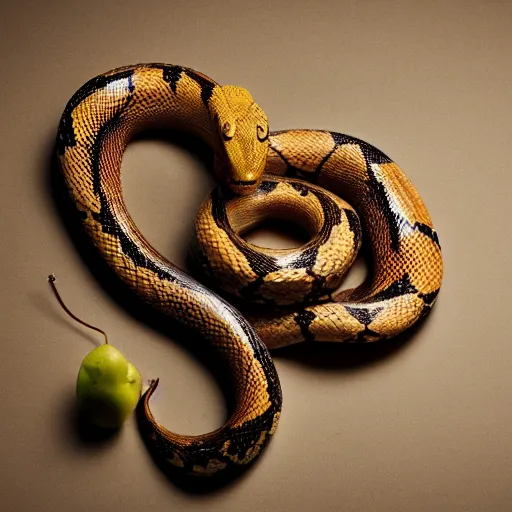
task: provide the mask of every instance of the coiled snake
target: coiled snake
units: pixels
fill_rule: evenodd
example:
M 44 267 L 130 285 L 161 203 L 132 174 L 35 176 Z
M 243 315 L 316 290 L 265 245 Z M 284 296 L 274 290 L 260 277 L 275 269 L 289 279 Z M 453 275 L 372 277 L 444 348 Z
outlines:
M 248 464 L 260 453 L 277 427 L 282 401 L 279 381 L 268 350 L 300 341 L 373 341 L 398 335 L 430 310 L 438 294 L 443 273 L 439 240 L 421 197 L 397 165 L 379 150 L 356 138 L 328 131 L 294 130 L 270 133 L 266 116 L 245 89 L 233 86 L 220 86 L 203 74 L 177 65 L 144 64 L 112 70 L 89 81 L 76 92 L 65 108 L 58 131 L 57 150 L 65 180 L 83 220 L 84 227 L 105 260 L 128 286 L 153 306 L 196 330 L 221 353 L 233 377 L 236 404 L 232 415 L 223 427 L 207 435 L 189 436 L 173 434 L 154 419 L 148 402 L 159 381 L 153 381 L 141 399 L 138 410 L 142 433 L 151 449 L 172 467 L 190 474 L 210 475 Z M 171 127 L 201 136 L 215 153 L 214 173 L 224 187 L 214 190 L 203 205 L 196 223 L 195 258 L 207 274 L 216 273 L 226 292 L 275 306 L 266 314 L 248 321 L 230 304 L 171 264 L 147 243 L 126 210 L 121 191 L 120 168 L 124 150 L 135 133 L 153 127 Z M 239 234 L 269 214 L 301 222 L 313 237 L 299 250 L 266 250 L 246 243 Z M 373 274 L 359 288 L 336 293 L 344 271 L 354 258 L 361 241 L 360 221 L 352 208 L 358 213 L 373 260 Z M 352 206 L 337 198 L 340 193 Z

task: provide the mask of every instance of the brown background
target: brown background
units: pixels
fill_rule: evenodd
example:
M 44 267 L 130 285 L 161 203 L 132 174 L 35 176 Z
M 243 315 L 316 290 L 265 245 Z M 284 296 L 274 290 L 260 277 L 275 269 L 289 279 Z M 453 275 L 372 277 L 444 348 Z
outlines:
M 511 423 L 512 347 L 510 323 L 510 191 L 512 2 L 278 1 L 173 2 L 153 0 L 38 2 L 19 0 L 1 6 L 0 134 L 2 221 L 0 494 L 2 511 L 268 510 L 427 511 L 511 511 Z M 274 354 L 284 393 L 284 411 L 278 432 L 262 460 L 233 485 L 203 495 L 184 490 L 165 478 L 150 460 L 132 419 L 116 438 L 96 443 L 76 430 L 72 411 L 75 378 L 82 359 L 99 339 L 67 319 L 52 296 L 45 277 L 51 271 L 58 272 L 62 294 L 75 312 L 108 330 L 112 340 L 147 377 L 161 376 L 161 390 L 152 402 L 156 416 L 170 428 L 182 433 L 201 433 L 218 426 L 226 415 L 223 396 L 210 373 L 186 348 L 187 340 L 167 333 L 139 312 L 104 273 L 79 236 L 71 237 L 57 177 L 52 177 L 51 152 L 59 116 L 72 93 L 90 77 L 119 65 L 155 61 L 180 64 L 196 68 L 224 84 L 235 83 L 247 87 L 267 112 L 272 128 L 324 128 L 345 132 L 372 142 L 400 163 L 425 198 L 441 238 L 446 268 L 444 287 L 432 316 L 414 336 L 381 346 L 300 347 Z M 123 183 L 128 207 L 148 239 L 167 256 L 182 265 L 195 210 L 213 183 L 208 174 L 204 149 L 181 139 L 142 140 L 130 145 L 124 163 Z

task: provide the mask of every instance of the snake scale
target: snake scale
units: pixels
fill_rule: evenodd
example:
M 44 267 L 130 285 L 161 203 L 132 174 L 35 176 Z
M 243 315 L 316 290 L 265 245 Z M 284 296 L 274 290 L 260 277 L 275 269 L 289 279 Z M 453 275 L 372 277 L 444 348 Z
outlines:
M 166 429 L 153 416 L 148 403 L 159 381 L 153 380 L 137 406 L 141 431 L 148 445 L 169 467 L 194 475 L 226 474 L 255 460 L 276 430 L 283 401 L 279 381 L 268 350 L 300 341 L 374 341 L 398 335 L 431 310 L 442 281 L 442 259 L 438 237 L 422 199 L 397 165 L 379 150 L 364 141 L 343 134 L 321 130 L 291 130 L 269 133 L 267 117 L 245 88 L 220 85 L 201 73 L 178 65 L 142 64 L 113 70 L 88 81 L 70 99 L 61 118 L 56 142 L 60 167 L 88 234 L 113 271 L 138 295 L 158 309 L 197 331 L 220 353 L 232 375 L 235 395 L 234 412 L 224 425 L 214 432 L 197 436 L 178 435 Z M 120 169 L 123 153 L 130 140 L 140 131 L 162 127 L 187 131 L 204 139 L 215 153 L 214 174 L 222 185 L 208 196 L 197 218 L 194 255 L 207 276 L 216 271 L 220 283 L 229 294 L 274 306 L 265 314 L 247 320 L 234 306 L 171 264 L 146 241 L 128 213 L 122 197 Z M 261 249 L 244 241 L 241 233 L 268 215 L 299 221 L 312 236 L 302 248 L 291 250 Z M 361 245 L 361 228 L 373 262 L 371 275 L 360 287 L 337 292 L 343 273 Z M 341 253 L 346 263 L 331 263 Z

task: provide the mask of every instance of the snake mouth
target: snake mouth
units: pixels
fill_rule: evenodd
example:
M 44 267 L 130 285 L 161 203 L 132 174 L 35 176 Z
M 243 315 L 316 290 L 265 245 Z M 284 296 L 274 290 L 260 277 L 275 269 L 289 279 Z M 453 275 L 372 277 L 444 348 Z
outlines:
M 258 180 L 238 180 L 230 179 L 229 184 L 235 186 L 241 186 L 243 187 L 248 186 L 252 186 L 256 185 Z
M 236 180 L 230 177 L 228 184 L 229 188 L 237 195 L 242 196 L 249 195 L 254 192 L 257 188 L 259 180 Z

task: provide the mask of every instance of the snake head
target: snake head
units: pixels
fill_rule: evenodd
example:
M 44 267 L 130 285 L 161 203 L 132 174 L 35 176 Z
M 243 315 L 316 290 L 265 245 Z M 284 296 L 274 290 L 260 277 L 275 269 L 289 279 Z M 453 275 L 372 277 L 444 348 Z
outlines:
M 218 141 L 218 150 L 216 154 L 216 172 L 224 183 L 238 195 L 246 195 L 256 190 L 264 171 L 267 157 L 269 132 L 267 116 L 255 101 L 247 90 L 236 86 L 224 86 L 217 89 L 210 104 L 213 112 Z

